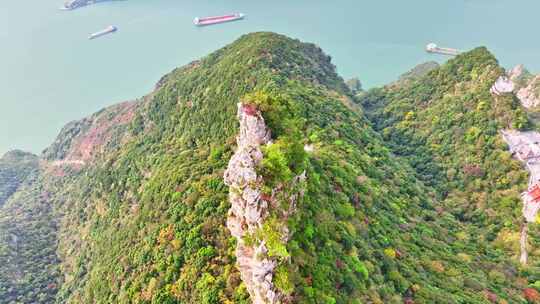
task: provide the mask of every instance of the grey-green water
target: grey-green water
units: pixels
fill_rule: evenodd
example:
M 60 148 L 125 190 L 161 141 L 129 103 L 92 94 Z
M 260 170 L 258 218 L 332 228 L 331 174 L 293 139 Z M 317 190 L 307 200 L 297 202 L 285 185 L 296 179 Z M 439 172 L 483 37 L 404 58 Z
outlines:
M 540 40 L 537 35 L 540 0 L 409 0 L 357 0 L 325 1 L 315 0 L 275 1 L 229 0 L 196 1 L 162 0 L 130 0 L 104 3 L 67 12 L 57 10 L 63 0 L 2 0 L 0 4 L 0 153 L 16 148 L 39 152 L 52 141 L 61 127 L 70 120 L 78 119 L 114 103 L 139 97 L 150 91 L 160 77 L 175 67 L 183 65 L 232 41 L 242 34 L 254 31 L 274 31 L 319 44 L 332 58 L 343 78 L 359 76 L 366 87 L 380 85 L 390 81 L 416 64 L 429 60 L 446 58 L 427 54 L 423 50 L 426 43 L 433 41 L 441 45 L 465 49 L 486 44 L 506 67 L 522 62 L 534 71 L 540 70 Z M 193 17 L 227 13 L 236 11 L 248 14 L 247 20 L 198 29 L 192 25 Z M 119 27 L 119 33 L 88 42 L 87 36 L 112 24 Z

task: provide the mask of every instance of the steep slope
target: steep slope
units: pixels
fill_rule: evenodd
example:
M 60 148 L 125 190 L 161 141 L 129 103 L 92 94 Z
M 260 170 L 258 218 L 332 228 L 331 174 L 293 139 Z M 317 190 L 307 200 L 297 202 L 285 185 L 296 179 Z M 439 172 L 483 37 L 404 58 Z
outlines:
M 534 75 L 527 70 L 523 65 L 518 65 L 509 71 L 508 75 L 510 80 L 514 83 L 516 95 L 521 102 L 524 107 L 529 108 L 537 108 L 540 104 L 540 75 Z
M 271 33 L 252 33 L 196 62 L 176 70 L 161 79 L 154 92 L 136 102 L 111 107 L 84 120 L 68 124 L 51 147 L 44 152 L 41 177 L 28 189 L 46 190 L 45 210 L 52 210 L 52 238 L 40 240 L 57 249 L 59 264 L 53 259 L 46 265 L 60 272 L 56 303 L 438 303 L 525 302 L 522 292 L 526 285 L 514 263 L 483 239 L 485 234 L 458 220 L 469 219 L 468 214 L 441 206 L 438 198 L 447 198 L 435 190 L 451 191 L 444 165 L 427 146 L 420 151 L 434 167 L 420 167 L 411 155 L 399 150 L 399 142 L 387 148 L 382 136 L 374 131 L 327 56 L 317 46 Z M 418 80 L 406 81 L 412 97 L 420 94 L 424 108 L 434 96 L 468 92 L 476 79 L 497 78 L 497 64 L 481 50 L 471 56 L 487 60 L 478 66 L 465 60 L 433 70 Z M 378 102 L 394 92 L 408 94 L 398 86 L 387 92 L 383 90 L 366 95 Z M 20 291 L 32 301 L 39 288 L 20 280 Z M 501 109 L 501 123 L 520 122 L 506 106 Z M 21 206 L 35 199 L 25 199 L 20 191 L 10 203 Z M 6 282 L 16 270 L 0 265 L 6 274 L 0 282 Z M 374 102 L 367 102 L 372 118 L 378 116 Z M 34 236 L 43 224 L 23 230 Z M 422 85 L 438 72 L 442 80 Z M 525 183 L 525 173 L 518 171 L 516 179 Z M 505 166 L 519 168 L 504 152 L 508 160 Z M 46 299 L 56 292 L 56 286 L 52 285 Z M 496 71 L 485 72 L 483 68 L 493 65 Z M 506 205 L 516 202 L 509 193 Z M 427 135 L 411 143 L 424 143 Z M 512 105 L 512 101 L 503 98 L 500 103 Z M 31 239 L 24 246 L 35 249 Z
M 497 254 L 460 240 L 460 224 L 451 217 L 434 209 L 431 190 L 415 180 L 412 170 L 389 154 L 373 131 L 367 125 L 360 110 L 346 96 L 347 89 L 324 54 L 314 46 L 269 33 L 259 33 L 244 37 L 198 62 L 177 70 L 162 79 L 156 91 L 139 104 L 127 137 L 132 139 L 80 174 L 66 179 L 65 192 L 67 196 L 60 246 L 65 282 L 59 295 L 59 301 L 76 302 L 100 301 L 117 302 L 189 303 L 244 302 L 257 301 L 257 283 L 251 285 L 243 271 L 242 258 L 271 263 L 263 275 L 267 291 L 272 290 L 283 302 L 344 303 L 359 301 L 394 303 L 413 298 L 419 303 L 485 302 L 485 291 L 510 299 L 521 298 L 511 282 L 488 280 L 486 273 L 507 265 Z M 228 189 L 225 183 L 234 186 L 233 180 L 222 180 L 226 167 L 230 168 L 238 129 L 237 106 L 239 102 L 254 115 L 262 115 L 273 143 L 260 142 L 261 159 L 255 169 L 259 194 L 255 202 L 269 206 L 248 232 L 235 241 L 226 225 L 227 214 L 233 205 L 227 195 L 246 188 Z M 267 248 L 258 255 L 243 255 L 242 243 L 248 248 Z M 289 213 L 291 196 L 298 198 L 294 212 Z M 306 180 L 295 187 L 294 181 L 305 172 Z M 262 292 L 261 300 L 271 303 L 270 294 Z M 494 256 L 485 259 L 484 251 Z
M 406 82 L 411 82 L 420 78 L 421 78 L 427 74 L 431 71 L 437 69 L 439 66 L 438 62 L 430 61 L 418 65 L 409 71 L 401 75 L 398 80 L 395 84 L 399 84 L 403 85 Z
M 304 44 L 271 34 L 259 34 L 244 37 L 234 44 L 184 68 L 178 69 L 161 80 L 156 91 L 139 105 L 139 111 L 132 121 L 130 136 L 134 137 L 133 141 L 112 153 L 104 164 L 85 170 L 84 176 L 78 175 L 66 178 L 66 192 L 82 193 L 79 197 L 70 197 L 64 205 L 67 214 L 62 231 L 86 230 L 85 236 L 72 235 L 61 238 L 60 251 L 65 263 L 66 280 L 59 298 L 75 302 L 113 297 L 113 302 L 136 298 L 140 301 L 172 301 L 176 299 L 192 303 L 245 299 L 248 295 L 243 287 L 239 287 L 239 275 L 234 266 L 234 247 L 224 221 L 229 205 L 222 178 L 223 172 L 232 153 L 230 146 L 236 135 L 236 104 L 246 93 L 265 88 L 286 86 L 290 80 L 302 81 L 311 86 L 324 86 L 345 92 L 346 87 L 336 75 L 328 57 L 313 45 Z M 74 243 L 81 247 L 75 258 L 69 252 Z M 111 273 L 110 264 L 118 264 L 118 269 Z M 90 264 L 94 267 L 85 269 Z
M 38 167 L 38 157 L 32 154 L 17 150 L 14 150 L 6 153 L 0 160 L 0 207 L 4 204 L 13 193 L 16 192 L 19 187 L 30 174 L 35 173 Z
M 41 182 L 37 156 L 19 151 L 13 151 L 6 154 L 2 159 L 0 174 L 4 178 L 0 180 L 0 189 L 6 189 L 7 198 L 0 207 L 0 268 L 0 298 L 2 303 L 50 303 L 54 301 L 58 285 L 58 261 L 56 253 L 56 226 L 48 194 Z
M 416 170 L 419 177 L 440 190 L 442 201 L 441 208 L 450 212 L 460 220 L 470 224 L 465 232 L 477 236 L 480 242 L 496 246 L 517 261 L 519 256 L 519 231 L 522 224 L 520 193 L 527 189 L 527 174 L 517 161 L 512 159 L 500 132 L 506 129 L 523 129 L 530 126 L 525 112 L 514 94 L 490 93 L 490 88 L 505 73 L 494 57 L 484 48 L 479 48 L 459 56 L 410 84 L 374 90 L 363 96 L 360 102 L 364 105 L 375 128 L 383 134 L 393 152 L 408 159 Z M 535 249 L 533 253 L 534 265 L 539 259 Z

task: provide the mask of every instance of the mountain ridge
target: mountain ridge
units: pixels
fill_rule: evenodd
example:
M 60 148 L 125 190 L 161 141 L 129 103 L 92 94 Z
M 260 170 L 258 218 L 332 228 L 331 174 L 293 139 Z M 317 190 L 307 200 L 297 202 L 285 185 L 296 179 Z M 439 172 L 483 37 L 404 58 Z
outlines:
M 22 292 L 13 294 L 13 284 L 0 288 L 0 295 L 24 302 L 102 303 L 467 303 L 522 302 L 536 291 L 527 287 L 537 273 L 522 271 L 510 256 L 512 251 L 492 240 L 489 234 L 504 231 L 491 220 L 478 220 L 478 226 L 469 222 L 480 215 L 467 213 L 466 207 L 445 201 L 458 187 L 464 173 L 455 171 L 456 181 L 447 185 L 449 165 L 466 167 L 474 184 L 478 182 L 476 163 L 464 162 L 457 150 L 454 158 L 429 145 L 433 135 L 426 126 L 431 112 L 465 100 L 459 109 L 494 112 L 496 122 L 526 125 L 522 113 L 505 113 L 507 109 L 517 110 L 515 101 L 508 96 L 477 109 L 481 103 L 491 99 L 489 88 L 502 71 L 494 57 L 481 47 L 439 67 L 431 67 L 403 83 L 365 93 L 355 99 L 327 56 L 317 46 L 272 33 L 263 32 L 244 35 L 233 43 L 160 79 L 154 91 L 137 101 L 115 105 L 65 127 L 53 145 L 44 151 L 39 178 L 32 184 L 42 197 L 10 201 L 11 205 L 38 204 L 47 209 L 35 219 L 55 223 L 40 246 L 53 255 L 46 261 L 36 261 L 29 269 L 41 267 L 53 282 L 29 281 Z M 412 151 L 392 139 L 392 134 L 411 135 L 397 128 L 400 124 L 418 127 L 420 136 L 407 141 Z M 486 140 L 495 147 L 493 157 L 503 157 L 509 167 L 520 166 L 502 152 L 503 142 L 492 141 L 494 127 L 487 123 Z M 482 132 L 456 132 L 452 138 L 460 142 L 480 139 Z M 506 210 L 514 211 L 518 193 L 510 188 Z M 264 133 L 259 140 L 245 124 L 259 125 L 262 120 Z M 244 176 L 255 176 L 248 183 L 230 176 L 251 167 Z M 486 117 L 462 118 L 472 126 Z M 438 125 L 451 130 L 457 123 L 450 120 Z M 410 154 L 418 151 L 425 162 L 412 160 Z M 33 227 L 28 227 L 29 240 L 38 235 Z M 241 254 L 258 249 L 257 254 Z

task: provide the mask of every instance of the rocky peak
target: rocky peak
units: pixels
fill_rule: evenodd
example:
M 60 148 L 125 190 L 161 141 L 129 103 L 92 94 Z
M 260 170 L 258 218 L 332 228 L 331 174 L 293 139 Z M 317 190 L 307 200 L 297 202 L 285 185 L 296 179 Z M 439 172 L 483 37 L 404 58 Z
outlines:
M 524 107 L 529 108 L 536 107 L 540 105 L 540 75 L 536 75 L 531 79 L 528 82 L 526 86 L 521 88 L 517 91 L 516 95 L 521 102 Z
M 514 67 L 507 73 L 509 78 L 513 81 L 517 81 L 524 73 L 525 72 L 525 68 L 524 65 L 520 64 Z
M 265 181 L 263 177 L 256 172 L 264 157 L 262 149 L 265 145 L 271 145 L 271 132 L 267 127 L 261 113 L 255 105 L 238 103 L 238 117 L 240 124 L 239 133 L 237 137 L 237 148 L 229 163 L 224 175 L 225 184 L 229 186 L 229 198 L 231 205 L 227 220 L 227 226 L 231 233 L 237 240 L 236 257 L 242 280 L 245 284 L 254 304 L 273 303 L 279 303 L 286 297 L 274 286 L 273 279 L 275 270 L 279 263 L 277 258 L 269 256 L 269 249 L 264 235 L 254 240 L 246 241 L 262 231 L 268 217 L 271 213 L 281 223 L 285 223 L 289 216 L 296 210 L 296 202 L 303 194 L 303 190 L 298 186 L 306 179 L 305 172 L 293 178 L 288 187 L 281 184 L 272 188 L 271 195 L 262 191 Z M 286 243 L 289 238 L 289 231 L 286 224 L 282 224 L 278 229 L 281 242 Z M 280 199 L 284 199 L 288 203 L 288 207 L 280 203 Z
M 263 179 L 256 173 L 256 168 L 262 160 L 263 153 L 260 147 L 270 142 L 270 133 L 260 112 L 254 106 L 238 103 L 238 117 L 240 124 L 239 134 L 237 138 L 237 149 L 230 161 L 224 176 L 225 184 L 230 187 L 229 199 L 231 204 L 227 220 L 227 226 L 231 233 L 237 240 L 236 257 L 242 280 L 245 284 L 254 304 L 271 303 L 276 303 L 278 294 L 272 282 L 273 272 L 277 264 L 265 256 L 267 252 L 265 241 L 258 244 L 246 244 L 244 237 L 250 233 L 255 233 L 257 229 L 262 228 L 263 222 L 268 214 L 268 203 L 261 199 Z
M 514 92 L 517 97 L 525 108 L 532 108 L 540 105 L 540 75 L 532 75 L 521 63 L 510 70 L 497 81 L 492 88 L 492 93 L 505 93 Z

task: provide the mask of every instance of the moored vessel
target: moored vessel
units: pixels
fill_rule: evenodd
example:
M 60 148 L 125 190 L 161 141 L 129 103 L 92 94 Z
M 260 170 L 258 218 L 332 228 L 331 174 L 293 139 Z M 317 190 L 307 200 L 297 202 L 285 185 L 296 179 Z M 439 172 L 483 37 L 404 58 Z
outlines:
M 93 39 L 100 37 L 104 35 L 116 32 L 119 29 L 115 26 L 112 25 L 101 31 L 91 34 L 88 39 L 92 40 Z
M 440 54 L 447 55 L 455 56 L 460 54 L 462 52 L 460 51 L 452 48 L 440 47 L 437 44 L 433 43 L 429 43 L 426 47 L 426 51 L 430 53 L 436 53 Z

